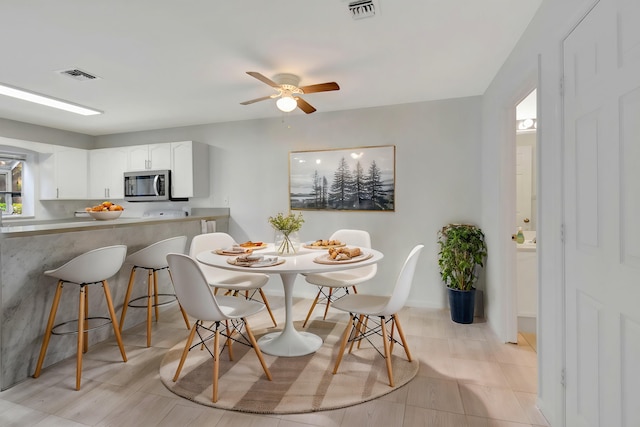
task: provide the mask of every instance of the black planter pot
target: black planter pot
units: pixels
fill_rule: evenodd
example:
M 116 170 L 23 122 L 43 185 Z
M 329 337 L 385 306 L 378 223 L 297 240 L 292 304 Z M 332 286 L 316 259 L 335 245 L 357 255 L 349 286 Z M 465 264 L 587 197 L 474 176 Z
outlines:
M 469 291 L 448 288 L 450 310 L 451 314 L 451 318 L 454 322 L 464 324 L 469 324 L 473 323 L 474 316 L 475 300 L 476 289 L 468 290 Z

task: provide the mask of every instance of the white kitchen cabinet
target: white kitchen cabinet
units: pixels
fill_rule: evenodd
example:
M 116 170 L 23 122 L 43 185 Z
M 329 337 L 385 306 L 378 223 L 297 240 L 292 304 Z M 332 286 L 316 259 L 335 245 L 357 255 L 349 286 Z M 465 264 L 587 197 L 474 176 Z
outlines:
M 89 199 L 124 199 L 124 173 L 127 169 L 129 151 L 129 147 L 116 147 L 109 148 L 89 150 L 89 186 L 88 195 Z
M 190 141 L 170 142 L 171 156 L 171 168 L 172 172 L 171 179 L 171 196 L 177 198 L 202 197 L 209 197 L 209 146 L 205 144 Z
M 68 200 L 79 199 L 86 199 L 88 192 L 87 178 L 88 176 L 88 155 L 87 150 L 60 146 L 53 146 L 53 152 L 39 154 L 40 188 L 40 200 L 57 200 L 64 199 Z
M 171 169 L 171 150 L 169 142 L 162 144 L 154 144 L 133 146 L 129 147 L 128 162 L 128 171 L 155 170 Z

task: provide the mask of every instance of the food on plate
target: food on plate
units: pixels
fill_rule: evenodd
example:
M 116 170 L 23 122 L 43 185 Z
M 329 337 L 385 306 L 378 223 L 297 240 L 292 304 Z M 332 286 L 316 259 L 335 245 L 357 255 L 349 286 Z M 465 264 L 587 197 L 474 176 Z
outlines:
M 259 262 L 263 260 L 263 257 L 258 255 L 246 254 L 247 255 L 243 255 L 236 258 L 236 263 L 251 264 Z
M 337 248 L 332 248 L 328 249 L 329 257 L 334 260 L 349 260 L 358 256 L 362 255 L 362 252 L 359 247 L 352 248 L 344 247 Z
M 85 211 L 90 212 L 94 212 L 115 211 L 122 211 L 125 209 L 121 206 L 109 201 L 105 201 L 101 203 L 101 204 L 90 207 L 85 208 Z
M 239 244 L 239 246 L 246 248 L 256 247 L 260 247 L 264 245 L 264 243 L 262 242 L 256 242 L 249 241 Z
M 342 244 L 339 240 L 335 240 L 319 239 L 314 242 L 310 243 L 310 246 L 338 246 Z

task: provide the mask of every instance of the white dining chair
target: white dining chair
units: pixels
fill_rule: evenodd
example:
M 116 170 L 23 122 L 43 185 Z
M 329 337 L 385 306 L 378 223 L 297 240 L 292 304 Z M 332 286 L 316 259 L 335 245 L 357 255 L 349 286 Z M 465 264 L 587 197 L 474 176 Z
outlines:
M 363 283 L 373 278 L 377 272 L 377 264 L 370 265 L 358 268 L 332 272 L 311 274 L 305 276 L 305 280 L 309 283 L 318 286 L 318 292 L 310 308 L 302 326 L 305 327 L 317 304 L 325 302 L 326 306 L 324 311 L 323 320 L 326 319 L 329 307 L 332 303 L 349 294 L 349 288 L 352 288 L 353 292 L 357 294 L 356 285 Z M 371 241 L 369 233 L 363 230 L 340 229 L 334 232 L 329 240 L 337 240 L 346 244 L 350 247 L 371 248 Z
M 257 292 L 263 301 L 274 325 L 278 326 L 271 309 L 267 298 L 262 289 L 267 283 L 269 279 L 269 275 L 258 273 L 243 273 L 230 271 L 219 268 L 209 266 L 199 262 L 198 263 L 210 286 L 230 291 L 235 296 L 242 295 L 248 299 L 253 299 Z M 194 236 L 190 246 L 189 255 L 195 260 L 198 253 L 208 250 L 224 249 L 232 247 L 237 245 L 233 237 L 226 233 L 222 232 L 214 232 Z
M 379 296 L 359 294 L 346 296 L 333 304 L 334 308 L 350 313 L 350 318 L 342 337 L 333 373 L 336 374 L 342 359 L 347 343 L 351 341 L 350 354 L 356 341 L 359 345 L 362 340 L 370 341 L 369 337 L 373 335 L 382 336 L 384 351 L 383 357 L 385 358 L 390 387 L 394 386 L 391 358 L 394 343 L 397 343 L 403 347 L 408 360 L 412 361 L 411 354 L 397 314 L 403 307 L 409 295 L 418 258 L 425 245 L 420 244 L 414 247 L 409 254 L 400 272 L 393 290 L 390 296 Z M 400 342 L 394 337 L 394 333 L 397 328 Z M 390 333 L 387 329 L 387 324 L 390 324 Z
M 210 352 L 214 360 L 212 402 L 218 402 L 218 382 L 220 353 L 219 348 L 220 335 L 226 338 L 225 345 L 232 360 L 232 342 L 239 342 L 253 347 L 267 378 L 271 381 L 272 377 L 263 357 L 257 342 L 250 328 L 246 318 L 263 310 L 265 305 L 257 301 L 229 296 L 215 296 L 197 261 L 190 257 L 182 254 L 167 254 L 167 261 L 172 272 L 172 278 L 178 300 L 189 315 L 197 319 L 191 330 L 187 340 L 179 363 L 173 381 L 177 381 L 190 349 L 198 346 L 191 346 L 196 333 L 202 338 L 202 344 L 209 339 L 213 332 L 213 347 Z M 212 326 L 205 326 L 203 322 L 213 322 Z

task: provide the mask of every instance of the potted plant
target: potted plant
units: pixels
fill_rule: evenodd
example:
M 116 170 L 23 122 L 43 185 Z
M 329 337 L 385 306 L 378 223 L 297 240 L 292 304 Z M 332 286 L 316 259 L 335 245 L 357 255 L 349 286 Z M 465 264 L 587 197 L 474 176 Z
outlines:
M 452 321 L 459 323 L 473 323 L 475 300 L 475 285 L 477 281 L 479 267 L 483 267 L 487 252 L 484 234 L 480 228 L 474 225 L 464 224 L 449 224 L 438 231 L 439 256 L 438 263 L 442 280 L 448 288 L 449 299 Z
M 281 255 L 292 255 L 298 252 L 300 242 L 299 240 L 298 233 L 304 221 L 301 211 L 297 215 L 290 213 L 286 215 L 279 213 L 274 217 L 269 217 L 269 222 L 276 232 L 274 241 L 277 252 Z

